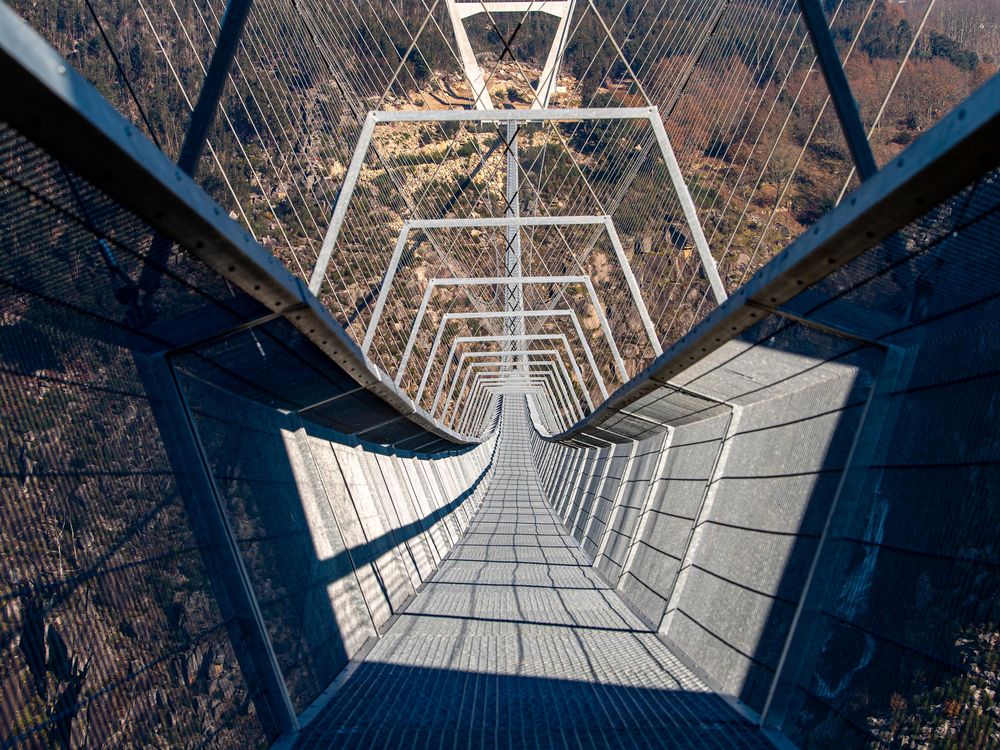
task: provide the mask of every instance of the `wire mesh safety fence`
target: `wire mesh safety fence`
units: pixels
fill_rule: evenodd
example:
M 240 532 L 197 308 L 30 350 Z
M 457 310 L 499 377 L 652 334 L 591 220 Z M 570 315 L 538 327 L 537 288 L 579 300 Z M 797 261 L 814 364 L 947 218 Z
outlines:
M 489 463 L 489 446 L 440 460 L 352 448 L 345 432 L 412 447 L 448 448 L 331 362 L 288 318 L 275 315 L 177 247 L 164 254 L 151 227 L 5 125 L 2 130 L 2 384 L 5 527 L 3 740 L 16 744 L 199 743 L 244 747 L 264 742 L 282 727 L 274 694 L 284 694 L 290 715 L 303 711 L 346 662 L 407 600 L 463 531 Z M 997 174 L 990 174 L 802 293 L 692 368 L 573 440 L 578 447 L 634 437 L 641 443 L 576 452 L 535 444 L 554 506 L 578 540 L 647 619 L 727 690 L 805 747 L 997 744 L 995 470 Z M 838 128 L 809 67 L 809 46 L 791 2 L 583 7 L 569 38 L 565 104 L 659 105 L 729 291 L 830 205 L 851 178 Z M 302 281 L 308 280 L 366 109 L 468 107 L 468 87 L 441 74 L 427 39 L 453 58 L 442 5 L 413 14 L 402 4 L 346 8 L 256 3 L 199 180 Z M 523 127 L 518 164 L 522 214 L 611 215 L 663 345 L 676 341 L 716 306 L 684 218 L 647 133 L 632 121 L 582 122 Z M 320 297 L 360 342 L 403 220 L 429 216 L 502 216 L 507 209 L 506 144 L 489 122 L 478 125 L 432 122 L 383 127 L 367 159 Z M 652 357 L 621 266 L 601 229 L 524 229 L 523 273 L 588 278 L 528 285 L 525 308 L 570 314 L 525 320 L 532 353 L 553 348 L 568 390 L 538 384 L 534 407 L 555 433 L 567 393 L 598 403 Z M 413 394 L 425 378 L 424 407 L 439 397 L 448 423 L 489 426 L 496 400 L 480 400 L 471 422 L 449 398 L 444 361 L 460 337 L 495 336 L 508 321 L 474 315 L 503 309 L 506 284 L 436 290 L 407 368 L 398 367 L 429 279 L 503 274 L 504 232 L 427 229 L 410 238 L 370 355 Z M 109 64 L 132 84 L 143 66 L 157 70 L 117 103 L 171 154 L 181 139 L 175 115 L 194 100 L 222 10 L 204 3 L 153 8 L 114 5 L 117 32 L 136 44 Z M 650 13 L 677 13 L 619 51 L 605 34 L 580 69 L 572 53 L 603 20 L 615 31 L 640 28 Z M 516 59 L 493 62 L 493 94 L 518 109 L 530 71 Z M 845 54 L 872 44 L 869 26 L 889 11 L 875 4 L 846 9 Z M 243 611 L 217 561 L 228 545 L 245 577 L 238 588 L 252 611 Z M 229 532 L 222 543 L 190 488 L 200 480 Z M 54 35 L 88 20 L 25 11 Z M 879 158 L 905 144 L 902 110 Z M 121 46 L 93 36 L 79 59 Z M 177 449 L 177 429 L 193 434 L 188 463 Z M 443 331 L 436 362 L 425 356 L 437 330 Z M 172 349 L 165 372 L 149 364 Z M 266 681 L 268 658 L 276 665 L 277 686 Z M 984 73 L 966 65 L 963 87 Z M 491 20 L 473 35 L 508 28 Z M 248 646 L 247 621 L 260 627 Z
M 139 329 L 137 301 L 126 282 L 142 270 L 152 233 L 142 224 L 4 126 L 2 133 L 2 334 L 3 556 L 3 694 L 0 704 L 3 743 L 13 746 L 92 747 L 120 744 L 190 744 L 207 739 L 223 748 L 261 745 L 271 717 L 260 714 L 254 699 L 260 688 L 241 674 L 232 637 L 240 629 L 233 613 L 220 606 L 213 592 L 214 543 L 194 528 L 186 469 L 173 463 L 158 419 L 165 405 L 136 360 L 158 343 Z M 159 313 L 176 314 L 226 291 L 188 267 L 184 283 L 168 272 Z
M 2 695 L 0 699 L 0 739 L 11 747 L 141 745 L 263 747 L 320 693 L 355 652 L 384 625 L 462 533 L 489 465 L 490 445 L 436 456 L 367 446 L 349 433 L 416 446 L 441 443 L 360 386 L 284 319 L 271 320 L 262 307 L 178 247 L 162 263 L 152 258 L 155 230 L 5 124 L 0 131 L 0 237 L 0 310 L 0 438 L 3 488 Z M 377 576 L 389 587 L 384 596 L 373 583 Z
M 835 202 L 852 180 L 850 159 L 794 1 L 780 0 L 710 3 L 693 0 L 673 4 L 577 2 L 562 46 L 564 57 L 550 107 L 658 106 L 726 288 L 730 293 Z M 366 1 L 334 7 L 267 0 L 253 3 L 200 171 L 201 184 L 299 277 L 310 278 L 368 110 L 460 109 L 474 102 L 445 0 L 433 3 Z M 607 214 L 614 220 L 662 346 L 674 342 L 715 307 L 688 225 L 647 126 L 635 121 L 577 122 L 523 129 L 517 163 L 522 215 Z M 362 172 L 350 219 L 338 242 L 319 295 L 357 341 L 363 339 L 401 220 L 445 216 L 503 215 L 506 144 L 497 127 L 428 122 L 395 126 L 378 140 Z M 124 1 L 55 12 L 34 4 L 16 7 L 171 155 L 180 149 L 183 122 L 197 98 L 224 12 L 223 3 L 176 0 L 161 7 Z M 883 164 L 989 75 L 974 37 L 961 44 L 941 34 L 949 14 L 933 2 L 902 8 L 874 1 L 831 4 L 829 18 L 878 158 Z M 528 108 L 556 20 L 531 8 L 513 13 L 482 11 L 465 22 L 495 107 Z M 549 232 L 526 243 L 525 261 L 552 268 L 575 266 L 594 276 L 604 305 L 617 308 L 626 291 L 597 230 L 575 237 Z M 409 243 L 405 266 L 439 265 L 458 275 L 501 264 L 503 243 L 448 238 L 429 230 Z M 395 373 L 424 279 L 419 277 L 396 290 L 371 351 L 374 362 Z M 635 317 L 619 309 L 609 320 L 631 377 L 654 355 L 637 334 Z M 535 310 L 560 304 L 567 291 L 563 284 L 549 294 L 525 299 Z M 459 304 L 495 307 L 493 300 L 467 293 Z M 455 303 L 450 296 L 431 305 L 441 315 Z M 418 383 L 406 376 L 404 387 L 414 396 Z
M 651 625 L 760 717 L 802 747 L 994 747 L 1000 740 L 1000 719 L 996 714 L 997 604 L 996 503 L 991 484 L 1000 448 L 992 418 L 996 397 L 997 276 L 991 272 L 1000 204 L 1000 175 L 995 170 L 807 290 L 701 361 L 571 440 L 577 448 L 540 443 L 535 453 L 551 505 L 605 574 Z
M 820 743 L 824 736 L 847 734 L 886 743 L 924 742 L 933 746 L 993 746 L 1000 742 L 999 723 L 992 697 L 997 645 L 997 510 L 992 486 L 1000 445 L 989 415 L 996 399 L 996 285 L 991 271 L 1000 204 L 1000 175 L 993 171 L 895 237 L 855 261 L 817 290 L 827 300 L 813 300 L 817 319 L 843 318 L 847 299 L 871 312 L 856 328 L 906 352 L 900 372 L 885 394 L 886 423 L 855 472 L 847 473 L 848 497 L 855 505 L 835 529 L 826 563 L 843 582 L 823 599 L 808 661 L 786 715 L 797 736 Z

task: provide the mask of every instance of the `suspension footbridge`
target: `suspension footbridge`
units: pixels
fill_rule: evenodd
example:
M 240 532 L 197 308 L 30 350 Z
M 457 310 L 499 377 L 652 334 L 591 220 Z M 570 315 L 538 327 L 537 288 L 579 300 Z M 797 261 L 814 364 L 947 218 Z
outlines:
M 1000 604 L 997 481 L 1000 97 L 986 21 L 960 40 L 947 36 L 958 11 L 927 2 L 780 0 L 696 2 L 398 0 L 340 3 L 274 0 L 61 2 L 0 4 L 0 175 L 0 552 L 3 556 L 0 740 L 4 747 L 713 748 L 996 747 Z

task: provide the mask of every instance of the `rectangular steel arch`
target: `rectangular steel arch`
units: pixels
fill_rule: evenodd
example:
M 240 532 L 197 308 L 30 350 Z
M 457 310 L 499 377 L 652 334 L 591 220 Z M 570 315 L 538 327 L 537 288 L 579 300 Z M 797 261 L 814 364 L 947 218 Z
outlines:
M 476 336 L 458 337 L 453 343 L 429 413 L 434 412 L 440 399 L 451 361 L 458 346 L 468 343 L 510 343 L 514 342 L 523 343 L 534 341 L 561 341 L 578 379 L 582 382 L 582 377 L 577 363 L 564 334 L 528 334 L 524 335 Z M 455 378 L 453 378 L 449 393 L 448 400 L 455 386 Z

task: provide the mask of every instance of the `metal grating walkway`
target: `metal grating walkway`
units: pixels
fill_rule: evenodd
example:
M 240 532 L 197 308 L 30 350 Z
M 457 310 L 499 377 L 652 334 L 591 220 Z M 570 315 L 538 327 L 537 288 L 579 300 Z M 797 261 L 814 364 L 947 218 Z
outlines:
M 609 587 L 597 578 L 581 550 L 547 509 L 529 453 L 528 427 L 524 413 L 507 405 L 492 484 L 468 532 L 436 574 L 328 704 L 300 736 L 297 748 L 650 748 L 770 748 L 764 737 L 714 694 L 649 632 Z

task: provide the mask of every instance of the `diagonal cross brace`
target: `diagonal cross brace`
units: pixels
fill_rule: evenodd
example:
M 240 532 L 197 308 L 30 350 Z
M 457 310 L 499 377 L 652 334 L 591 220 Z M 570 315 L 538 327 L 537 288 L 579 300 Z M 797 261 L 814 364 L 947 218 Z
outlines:
M 453 28 L 464 73 L 472 86 L 476 110 L 493 110 L 494 106 L 488 91 L 483 71 L 477 59 L 464 24 L 465 19 L 481 13 L 520 13 L 539 12 L 554 16 L 560 19 L 536 87 L 533 91 L 532 109 L 544 109 L 555 91 L 559 64 L 564 52 L 568 38 L 568 23 L 573 11 L 575 0 L 535 0 L 507 2 L 459 2 L 455 0 L 446 0 L 446 6 Z M 505 51 L 509 52 L 509 41 L 505 41 Z

